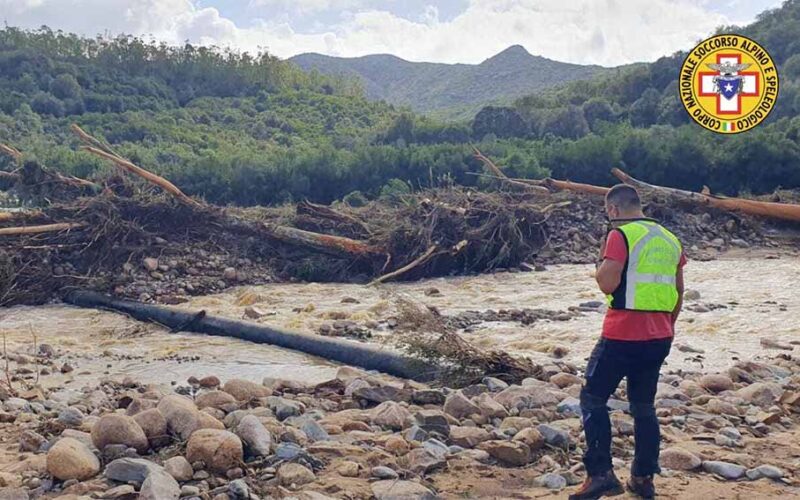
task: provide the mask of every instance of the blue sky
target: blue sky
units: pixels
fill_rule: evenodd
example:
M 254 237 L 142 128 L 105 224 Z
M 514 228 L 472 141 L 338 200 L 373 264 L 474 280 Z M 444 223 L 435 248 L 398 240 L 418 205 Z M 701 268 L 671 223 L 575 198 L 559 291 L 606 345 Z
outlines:
M 129 33 L 177 44 L 187 41 L 198 44 L 227 46 L 250 51 L 267 50 L 283 58 L 308 51 L 348 57 L 377 53 L 390 53 L 414 61 L 477 63 L 513 44 L 523 45 L 529 52 L 562 61 L 610 66 L 654 59 L 689 47 L 721 25 L 749 23 L 763 10 L 780 6 L 780 0 L 365 0 L 0 0 L 0 19 L 13 26 L 36 27 L 43 25 L 86 35 Z

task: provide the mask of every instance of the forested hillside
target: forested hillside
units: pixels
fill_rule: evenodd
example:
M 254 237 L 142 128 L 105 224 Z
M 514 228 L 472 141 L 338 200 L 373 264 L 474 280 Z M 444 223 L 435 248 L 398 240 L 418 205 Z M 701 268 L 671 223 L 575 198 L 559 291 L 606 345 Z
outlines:
M 781 88 L 777 106 L 766 123 L 750 132 L 733 136 L 718 136 L 690 122 L 679 102 L 676 81 L 684 54 L 680 53 L 589 80 L 572 83 L 517 100 L 513 106 L 486 106 L 470 122 L 444 122 L 420 116 L 408 109 L 366 99 L 358 81 L 303 72 L 295 66 L 265 54 L 252 56 L 213 49 L 156 45 L 134 38 L 92 40 L 46 30 L 27 32 L 12 28 L 0 29 L 0 140 L 36 157 L 49 167 L 88 178 L 111 167 L 78 149 L 67 128 L 73 121 L 111 143 L 119 152 L 148 169 L 165 175 L 187 192 L 216 203 L 267 204 L 304 199 L 326 202 L 347 197 L 352 204 L 382 194 L 441 184 L 486 185 L 494 181 L 475 175 L 483 170 L 470 151 L 474 143 L 515 176 L 554 177 L 603 184 L 615 182 L 607 171 L 616 165 L 650 182 L 696 190 L 706 185 L 718 193 L 770 192 L 779 187 L 800 188 L 800 0 L 790 0 L 780 9 L 762 14 L 752 26 L 721 29 L 742 33 L 765 45 L 780 65 Z M 0 168 L 12 169 L 11 160 L 1 157 Z
M 325 75 L 354 77 L 362 83 L 368 98 L 408 107 L 412 110 L 441 118 L 455 119 L 462 118 L 472 118 L 481 107 L 491 103 L 510 103 L 515 99 L 540 90 L 575 80 L 589 79 L 601 74 L 606 74 L 615 70 L 591 65 L 568 64 L 532 55 L 521 45 L 512 46 L 479 64 L 448 64 L 407 61 L 391 55 L 371 55 L 353 58 L 332 57 L 319 54 L 301 54 L 289 60 L 306 70 L 317 70 Z
M 466 125 L 446 125 L 418 119 L 387 104 L 367 101 L 356 82 L 299 71 L 295 66 L 267 55 L 253 56 L 189 46 L 177 48 L 151 44 L 132 37 L 101 41 L 45 30 L 29 32 L 8 28 L 0 31 L 0 140 L 36 157 L 50 167 L 86 178 L 110 167 L 78 149 L 68 127 L 72 121 L 103 137 L 122 153 L 145 168 L 164 174 L 189 193 L 200 195 L 215 203 L 266 204 L 307 198 L 318 201 L 332 201 L 357 190 L 371 197 L 384 189 L 405 189 L 442 180 L 474 184 L 477 179 L 463 173 L 480 169 L 469 153 L 470 128 Z M 520 175 L 543 175 L 543 170 L 521 168 L 536 163 L 531 151 L 517 154 Z M 527 147 L 502 144 L 490 149 L 502 158 Z M 0 155 L 0 168 L 11 169 L 11 160 Z
M 483 109 L 472 124 L 475 135 L 492 134 L 499 137 L 516 137 L 539 142 L 538 159 L 554 176 L 587 182 L 606 183 L 613 181 L 608 172 L 610 165 L 622 165 L 634 174 L 657 183 L 695 189 L 708 185 L 714 190 L 731 193 L 744 190 L 763 192 L 778 187 L 800 187 L 800 117 L 800 1 L 789 0 L 781 8 L 762 13 L 754 24 L 744 27 L 722 27 L 719 32 L 744 34 L 765 46 L 778 64 L 781 79 L 778 103 L 765 124 L 748 133 L 724 137 L 707 131 L 691 122 L 679 100 L 677 78 L 686 52 L 663 57 L 651 64 L 632 67 L 617 75 L 577 82 L 518 100 L 513 107 Z

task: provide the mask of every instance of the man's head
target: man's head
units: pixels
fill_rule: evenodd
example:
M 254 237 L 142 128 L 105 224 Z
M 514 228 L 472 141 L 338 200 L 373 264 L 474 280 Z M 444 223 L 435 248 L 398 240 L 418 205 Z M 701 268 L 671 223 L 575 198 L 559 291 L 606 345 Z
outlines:
M 605 202 L 606 212 L 611 220 L 620 219 L 638 218 L 643 216 L 640 197 L 634 187 L 624 184 L 618 184 L 611 188 L 606 195 Z

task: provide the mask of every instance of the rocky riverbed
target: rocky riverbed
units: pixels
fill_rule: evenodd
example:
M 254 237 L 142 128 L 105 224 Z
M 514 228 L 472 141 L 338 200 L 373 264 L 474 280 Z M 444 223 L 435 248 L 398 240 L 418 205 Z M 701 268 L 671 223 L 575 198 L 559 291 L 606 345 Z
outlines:
M 260 498 L 561 498 L 585 476 L 580 461 L 583 445 L 577 400 L 585 358 L 599 330 L 602 308 L 592 286 L 590 266 L 552 266 L 543 272 L 505 273 L 366 288 L 358 285 L 289 284 L 242 288 L 221 295 L 195 298 L 188 306 L 219 314 L 369 342 L 389 343 L 401 334 L 404 319 L 393 300 L 397 295 L 427 306 L 476 345 L 528 355 L 543 367 L 542 374 L 511 385 L 490 377 L 458 389 L 424 385 L 329 363 L 310 356 L 236 340 L 169 332 L 155 325 L 144 325 L 112 313 L 53 306 L 4 310 L 0 326 L 7 360 L 0 390 L 0 499 L 49 498 L 251 499 Z M 796 315 L 799 304 L 790 284 L 797 280 L 797 257 L 753 255 L 690 263 L 687 309 L 679 324 L 679 336 L 660 383 L 656 409 L 663 426 L 662 474 L 656 482 L 664 498 L 788 498 L 800 495 L 800 367 Z M 624 479 L 633 456 L 632 425 L 622 386 L 612 401 L 615 467 Z
M 211 373 L 199 373 L 174 386 L 141 383 L 134 378 L 108 379 L 76 389 L 58 387 L 22 389 L 37 370 L 49 373 L 68 370 L 57 349 L 43 343 L 35 356 L 10 354 L 9 377 L 18 394 L 3 393 L 0 493 L 2 499 L 46 498 L 241 499 L 272 498 L 446 498 L 477 497 L 532 498 L 555 496 L 584 478 L 580 457 L 583 445 L 577 400 L 581 367 L 556 361 L 546 366 L 540 379 L 527 379 L 514 386 L 490 377 L 462 389 L 435 388 L 342 366 L 330 380 L 315 384 L 270 377 L 258 383 L 241 379 L 221 380 Z M 704 374 L 665 373 L 658 388 L 657 406 L 664 437 L 659 484 L 667 498 L 699 498 L 704 490 L 713 498 L 740 496 L 785 498 L 800 494 L 800 358 L 785 353 L 765 363 L 741 361 L 720 372 Z M 612 409 L 615 465 L 623 477 L 631 461 L 633 427 L 622 388 L 609 405 Z

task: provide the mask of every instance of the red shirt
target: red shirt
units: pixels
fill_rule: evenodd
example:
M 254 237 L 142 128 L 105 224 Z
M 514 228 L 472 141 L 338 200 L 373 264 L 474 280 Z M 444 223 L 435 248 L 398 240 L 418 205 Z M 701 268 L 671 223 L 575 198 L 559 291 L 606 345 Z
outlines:
M 669 338 L 674 335 L 674 327 L 670 313 L 662 312 L 648 312 L 614 309 L 608 308 L 604 321 L 602 336 L 608 339 L 634 341 L 643 341 Z M 603 258 L 625 263 L 629 254 L 623 235 L 620 231 L 614 230 L 608 235 L 605 252 Z M 679 265 L 681 269 L 686 263 L 686 256 L 682 253 Z

